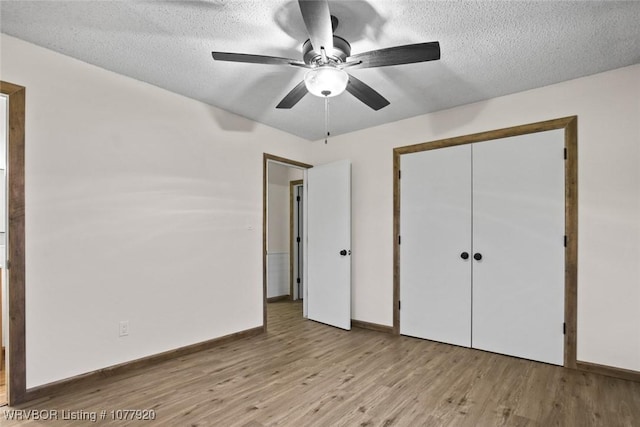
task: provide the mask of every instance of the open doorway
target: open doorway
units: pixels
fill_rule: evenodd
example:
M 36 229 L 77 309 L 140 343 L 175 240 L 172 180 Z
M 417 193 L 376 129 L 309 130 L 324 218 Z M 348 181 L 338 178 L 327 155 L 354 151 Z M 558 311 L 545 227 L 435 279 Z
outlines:
M 264 153 L 263 172 L 263 285 L 264 293 L 264 326 L 266 331 L 267 319 L 267 305 L 275 303 L 290 303 L 299 304 L 304 297 L 303 262 L 303 226 L 302 222 L 304 177 L 304 170 L 312 166 L 306 164 Z
M 268 314 L 281 311 L 275 307 L 267 313 L 268 299 L 275 302 L 275 298 L 287 302 L 290 307 L 297 303 L 297 312 L 291 310 L 283 315 L 274 315 L 273 320 L 278 325 L 288 325 L 287 319 L 294 319 L 301 316 L 307 319 L 346 330 L 351 329 L 351 162 L 347 159 L 312 167 L 308 165 L 264 153 L 263 161 L 263 327 L 266 332 L 269 319 Z M 304 171 L 303 194 L 303 235 L 300 240 L 304 249 L 301 282 L 302 303 L 290 300 L 292 293 L 289 288 L 285 291 L 288 296 L 279 295 L 276 287 L 268 281 L 273 279 L 273 268 L 284 269 L 273 265 L 274 261 L 268 260 L 269 254 L 278 255 L 273 245 L 269 245 L 269 236 L 274 233 L 269 217 L 274 218 L 273 205 L 274 201 L 273 192 L 269 200 L 269 176 L 274 174 L 278 166 L 293 167 Z M 287 180 L 291 178 L 287 171 Z M 282 308 L 287 304 L 279 304 Z
M 273 302 L 297 299 L 295 294 L 296 288 L 291 282 L 291 273 L 298 264 L 291 265 L 295 255 L 291 253 L 291 238 L 294 233 L 291 222 L 293 214 L 290 209 L 298 204 L 291 201 L 291 181 L 302 182 L 303 171 L 299 168 L 269 161 L 268 166 L 267 207 L 267 302 Z

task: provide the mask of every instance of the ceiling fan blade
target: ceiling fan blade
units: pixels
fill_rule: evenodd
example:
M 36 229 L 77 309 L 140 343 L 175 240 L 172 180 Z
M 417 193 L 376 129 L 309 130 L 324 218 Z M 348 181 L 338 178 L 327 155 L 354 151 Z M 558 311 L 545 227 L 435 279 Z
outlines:
M 351 75 L 349 75 L 349 79 L 346 90 L 362 102 L 374 110 L 377 111 L 391 103 L 372 88 L 363 82 Z
M 303 80 L 290 91 L 280 102 L 276 107 L 278 109 L 290 109 L 300 101 L 308 92 L 304 80 Z
M 350 56 L 347 61 L 347 65 L 348 63 L 360 61 L 360 64 L 354 64 L 351 68 L 368 68 L 397 65 L 422 62 L 440 59 L 440 51 L 439 42 L 428 42 L 423 43 L 399 46 L 366 52 Z
M 303 19 L 309 35 L 312 47 L 316 52 L 321 53 L 323 47 L 328 55 L 332 54 L 333 50 L 333 35 L 330 11 L 327 0 L 298 0 L 299 5 Z
M 260 55 L 223 52 L 212 52 L 212 55 L 215 60 L 233 62 L 278 65 L 290 65 L 308 68 L 308 65 L 303 62 L 292 59 Z

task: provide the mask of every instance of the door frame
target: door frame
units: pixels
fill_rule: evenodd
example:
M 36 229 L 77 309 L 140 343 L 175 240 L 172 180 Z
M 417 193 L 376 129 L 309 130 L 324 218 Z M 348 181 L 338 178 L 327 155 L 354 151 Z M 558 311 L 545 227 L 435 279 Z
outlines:
M 262 256 L 263 284 L 263 331 L 267 332 L 267 230 L 268 226 L 267 219 L 267 212 L 268 178 L 267 174 L 268 170 L 268 162 L 273 162 L 282 164 L 286 166 L 291 166 L 303 169 L 308 169 L 314 167 L 311 165 L 282 157 L 266 153 L 263 153 L 263 210 L 262 214 L 263 218 L 262 225 L 262 247 L 263 245 Z
M 294 215 L 295 190 L 297 186 L 303 185 L 304 180 L 294 180 L 289 182 L 289 233 L 290 237 L 289 266 L 290 300 L 294 300 L 294 249 L 297 242 L 294 241 L 294 225 L 296 225 L 296 219 Z M 302 225 L 299 217 L 297 221 L 299 228 Z M 296 254 L 299 258 L 299 254 L 297 251 Z M 301 299 L 300 294 L 297 299 Z M 300 275 L 300 271 L 298 271 L 298 275 Z
M 393 153 L 393 228 L 393 333 L 400 335 L 400 208 L 400 183 L 401 177 L 400 161 L 402 155 L 460 145 L 559 129 L 564 129 L 565 149 L 565 233 L 567 240 L 565 251 L 565 296 L 564 313 L 566 328 L 564 340 L 564 367 L 576 369 L 577 305 L 577 270 L 578 224 L 577 141 L 577 115 L 562 118 L 484 132 L 394 148 Z
M 6 82 L 0 80 L 0 93 L 8 97 L 7 170 L 6 174 L 8 182 L 7 191 L 8 238 L 7 244 L 7 285 L 8 295 L 7 302 L 9 318 L 7 370 L 8 377 L 7 386 L 7 398 L 9 405 L 13 406 L 26 400 L 26 360 L 25 337 L 25 181 L 24 177 L 25 167 L 25 109 L 26 91 L 25 87 Z

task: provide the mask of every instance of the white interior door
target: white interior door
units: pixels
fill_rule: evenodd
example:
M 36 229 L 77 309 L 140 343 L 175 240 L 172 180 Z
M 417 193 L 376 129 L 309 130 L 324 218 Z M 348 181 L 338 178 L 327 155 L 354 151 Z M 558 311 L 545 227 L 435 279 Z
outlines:
M 351 161 L 341 161 L 333 163 L 314 167 L 308 170 L 305 181 L 305 209 L 302 214 L 306 217 L 306 227 L 304 235 L 307 239 L 306 258 L 303 268 L 306 268 L 306 301 L 308 319 L 349 330 L 351 326 L 351 263 L 350 259 L 351 239 Z
M 473 315 L 472 346 L 476 348 L 559 365 L 563 365 L 564 279 L 564 130 L 554 130 L 473 144 L 473 251 L 482 255 L 481 261 L 473 260 Z
M 471 346 L 471 206 L 471 146 L 465 145 L 402 155 L 401 162 L 400 273 L 400 296 L 401 300 L 400 319 L 400 330 L 401 334 L 465 346 Z M 467 258 L 463 259 L 462 253 L 467 253 Z

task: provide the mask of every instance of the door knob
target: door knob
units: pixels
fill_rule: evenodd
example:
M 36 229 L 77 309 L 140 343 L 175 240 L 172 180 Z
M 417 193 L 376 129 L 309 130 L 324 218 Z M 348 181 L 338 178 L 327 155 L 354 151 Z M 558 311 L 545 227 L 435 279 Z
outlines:
M 460 256 L 463 260 L 467 260 L 469 257 L 469 253 L 467 252 L 462 252 Z
M 482 254 L 480 253 L 475 253 L 473 257 L 475 260 L 480 261 L 482 258 Z
M 344 249 L 340 251 L 340 255 L 342 256 L 346 256 L 347 255 L 347 251 L 348 250 Z

